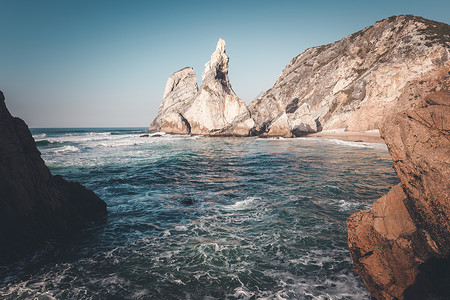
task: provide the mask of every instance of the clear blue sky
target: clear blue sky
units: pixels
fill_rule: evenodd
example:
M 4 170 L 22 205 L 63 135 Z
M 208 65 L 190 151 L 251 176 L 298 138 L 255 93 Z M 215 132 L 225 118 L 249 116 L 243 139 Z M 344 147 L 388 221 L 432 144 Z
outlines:
M 310 47 L 333 42 L 391 15 L 412 14 L 450 24 L 450 0 L 372 1 L 194 1 L 155 1 L 33 0 L 0 0 L 0 89 L 4 91 L 8 106 L 13 115 L 21 117 L 32 127 L 148 126 L 156 115 L 168 76 L 185 66 L 192 66 L 199 78 L 220 36 L 226 41 L 227 52 L 230 57 L 229 75 L 234 91 L 247 103 L 272 86 L 285 66 L 294 57 Z

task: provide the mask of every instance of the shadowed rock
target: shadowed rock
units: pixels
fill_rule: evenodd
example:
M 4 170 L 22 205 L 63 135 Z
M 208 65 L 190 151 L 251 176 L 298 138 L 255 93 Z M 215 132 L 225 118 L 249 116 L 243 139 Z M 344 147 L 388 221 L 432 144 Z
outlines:
M 59 176 L 53 176 L 45 165 L 36 146 L 35 142 L 25 122 L 18 118 L 12 117 L 6 107 L 4 95 L 0 91 L 0 264 L 6 264 L 20 257 L 33 249 L 42 245 L 46 240 L 54 238 L 80 228 L 93 221 L 103 220 L 106 214 L 106 204 L 91 191 L 77 183 L 67 181 Z

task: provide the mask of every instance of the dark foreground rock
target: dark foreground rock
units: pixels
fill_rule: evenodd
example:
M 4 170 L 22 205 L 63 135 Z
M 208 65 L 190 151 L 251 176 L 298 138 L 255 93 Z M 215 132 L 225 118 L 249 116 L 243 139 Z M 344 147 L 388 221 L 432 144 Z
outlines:
M 450 91 L 441 91 L 427 95 L 415 108 L 401 112 L 387 119 L 380 128 L 381 135 L 385 140 L 394 163 L 394 168 L 402 183 L 391 189 L 389 193 L 374 203 L 372 209 L 359 212 L 353 215 L 347 220 L 348 234 L 348 242 L 355 271 L 361 275 L 372 296 L 378 299 L 450 299 L 450 214 Z
M 42 159 L 26 123 L 22 120 L 11 115 L 6 107 L 3 94 L 0 90 L 0 266 L 9 263 L 38 247 L 48 240 L 81 228 L 91 222 L 104 220 L 107 212 L 105 202 L 92 192 L 78 183 L 66 181 L 60 176 L 53 176 Z

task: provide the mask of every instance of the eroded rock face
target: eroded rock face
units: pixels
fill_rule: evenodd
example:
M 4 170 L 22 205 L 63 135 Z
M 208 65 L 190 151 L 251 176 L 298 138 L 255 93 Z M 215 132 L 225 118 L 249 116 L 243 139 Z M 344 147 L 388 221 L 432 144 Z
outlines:
M 394 163 L 394 168 L 401 182 L 386 195 L 374 203 L 372 210 L 361 211 L 351 216 L 347 221 L 349 246 L 355 269 L 362 277 L 372 296 L 378 299 L 448 299 L 450 292 L 448 285 L 450 278 L 450 91 L 441 91 L 430 94 L 420 101 L 417 107 L 403 111 L 387 118 L 380 128 L 381 134 L 385 140 Z M 448 80 L 450 73 L 436 81 Z
M 181 114 L 194 98 L 198 90 L 197 83 L 197 79 L 194 70 L 190 67 L 186 67 L 172 74 L 167 81 L 162 103 L 161 103 L 157 116 L 150 126 L 149 130 L 154 131 L 162 131 L 167 133 L 182 134 L 189 134 L 190 130 Z
M 348 131 L 361 131 L 377 129 L 383 119 L 394 110 L 399 111 L 417 104 L 419 99 L 426 94 L 420 94 L 415 98 L 401 99 L 411 82 L 435 70 L 449 65 L 450 51 L 450 25 L 408 15 L 388 18 L 334 43 L 308 49 L 291 61 L 282 72 L 274 86 L 251 103 L 249 108 L 257 127 L 255 131 L 260 133 L 263 126 L 268 131 L 271 123 L 281 123 L 277 119 L 287 117 L 292 135 L 300 135 L 322 130 L 344 129 Z
M 41 245 L 45 240 L 57 237 L 68 232 L 82 227 L 92 221 L 102 220 L 106 214 L 106 204 L 91 191 L 75 182 L 69 182 L 58 176 L 53 176 L 45 165 L 36 146 L 35 142 L 25 122 L 18 118 L 12 117 L 5 105 L 4 96 L 0 91 L 0 265 L 10 262 L 36 247 Z
M 197 91 L 195 74 L 192 69 L 184 69 L 174 73 L 168 81 L 164 98 L 159 110 L 158 115 L 149 130 L 159 130 L 170 133 L 209 135 L 228 135 L 247 136 L 254 126 L 254 122 L 246 105 L 234 92 L 228 79 L 228 66 L 229 58 L 226 53 L 224 40 L 219 39 L 216 49 L 211 56 L 211 60 L 206 63 L 202 78 L 202 84 Z M 180 78 L 181 85 L 174 86 L 175 78 Z

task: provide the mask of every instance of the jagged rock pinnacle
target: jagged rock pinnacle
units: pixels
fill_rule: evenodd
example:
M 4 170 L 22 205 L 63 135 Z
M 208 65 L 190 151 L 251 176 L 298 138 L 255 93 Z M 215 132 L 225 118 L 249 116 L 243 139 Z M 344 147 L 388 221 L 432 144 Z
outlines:
M 229 90 L 234 94 L 231 89 L 231 85 L 228 78 L 228 68 L 229 58 L 226 53 L 225 46 L 225 41 L 220 38 L 217 44 L 216 49 L 211 56 L 211 59 L 205 65 L 205 69 L 202 75 L 202 85 L 207 85 L 211 83 L 220 82 L 225 88 Z
M 176 133 L 214 135 L 249 135 L 250 131 L 254 126 L 254 122 L 246 105 L 242 100 L 238 98 L 232 89 L 228 76 L 228 66 L 229 58 L 225 52 L 225 40 L 219 39 L 215 50 L 212 54 L 210 59 L 205 65 L 205 69 L 202 75 L 202 84 L 198 90 L 192 68 L 188 71 L 183 69 L 173 74 L 169 79 L 167 83 L 163 101 L 160 107 L 158 115 L 149 130 L 159 130 L 170 133 Z

